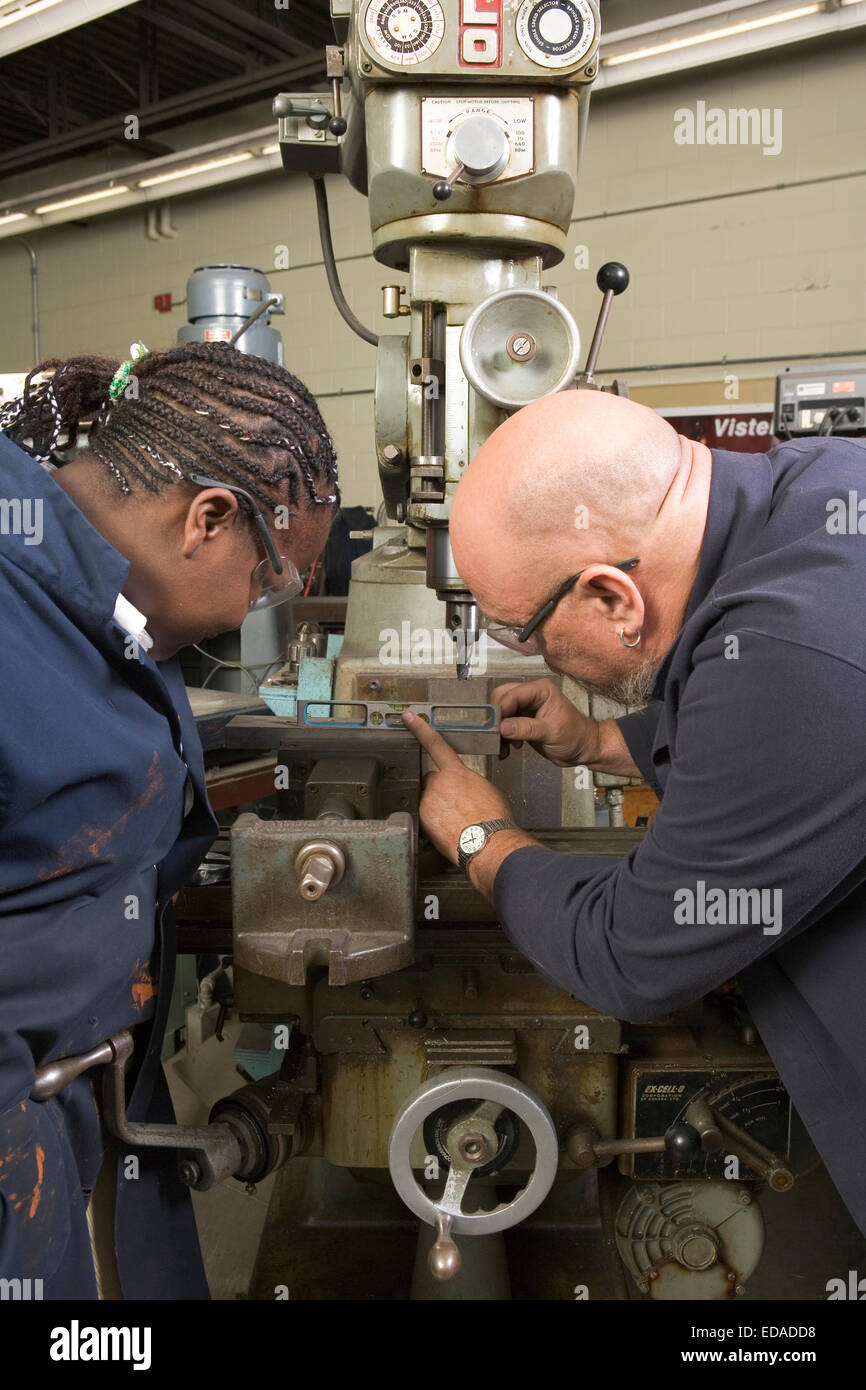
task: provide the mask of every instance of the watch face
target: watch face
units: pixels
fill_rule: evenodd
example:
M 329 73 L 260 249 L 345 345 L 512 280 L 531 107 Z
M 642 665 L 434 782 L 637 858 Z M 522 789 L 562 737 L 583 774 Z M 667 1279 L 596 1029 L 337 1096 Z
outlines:
M 482 826 L 477 824 L 465 828 L 460 835 L 459 848 L 465 854 L 470 855 L 480 850 L 486 842 L 487 836 Z

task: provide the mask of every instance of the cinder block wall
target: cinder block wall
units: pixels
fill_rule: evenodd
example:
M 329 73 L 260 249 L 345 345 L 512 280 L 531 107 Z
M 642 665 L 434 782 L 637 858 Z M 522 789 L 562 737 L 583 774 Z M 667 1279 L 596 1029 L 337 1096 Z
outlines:
M 863 82 L 866 42 L 851 35 L 842 46 L 785 49 L 743 66 L 697 69 L 673 81 L 602 93 L 593 101 L 575 218 L 564 263 L 546 276 L 574 312 L 588 341 L 599 302 L 594 270 L 607 259 L 622 259 L 632 272 L 632 285 L 613 310 L 601 367 L 628 375 L 634 396 L 653 404 L 722 404 L 725 374 L 738 374 L 742 402 L 771 399 L 773 373 L 795 354 L 866 353 L 866 153 L 864 145 Z M 286 362 L 317 395 L 339 448 L 344 496 L 349 504 L 379 500 L 371 438 L 375 351 L 351 333 L 332 306 L 319 253 L 313 194 L 307 178 L 270 175 L 171 201 L 175 240 L 148 242 L 141 210 L 120 212 L 47 230 L 33 237 L 39 253 L 42 355 L 66 356 L 85 350 L 124 356 L 136 337 L 155 349 L 173 342 L 186 311 L 162 315 L 153 310 L 153 295 L 167 291 L 183 299 L 187 274 L 196 266 L 217 260 L 257 265 L 287 297 L 287 316 L 276 322 L 284 336 Z M 379 332 L 398 327 L 380 317 L 380 285 L 401 278 L 371 258 L 366 201 L 339 178 L 328 180 L 334 238 L 345 293 L 359 317 Z M 763 155 L 761 146 L 676 144 L 676 112 L 700 101 L 709 107 L 781 110 L 782 148 L 777 155 Z M 32 364 L 29 260 L 16 242 L 1 240 L 0 271 L 4 308 L 0 371 L 20 371 Z M 276 247 L 288 246 L 290 269 L 274 272 Z M 575 268 L 575 249 L 586 245 L 590 269 Z

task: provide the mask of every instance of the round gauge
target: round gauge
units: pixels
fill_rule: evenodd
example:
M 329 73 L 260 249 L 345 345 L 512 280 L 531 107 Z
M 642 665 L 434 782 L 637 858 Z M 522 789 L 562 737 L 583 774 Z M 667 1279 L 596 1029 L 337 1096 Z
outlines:
M 594 12 L 587 0 L 524 0 L 516 19 L 516 34 L 523 52 L 534 62 L 549 69 L 567 68 L 579 62 L 590 50 L 595 39 L 596 25 Z
M 376 54 L 388 63 L 402 66 L 417 65 L 429 58 L 438 48 L 444 35 L 445 19 L 439 0 L 371 0 L 365 15 L 365 31 L 367 39 Z

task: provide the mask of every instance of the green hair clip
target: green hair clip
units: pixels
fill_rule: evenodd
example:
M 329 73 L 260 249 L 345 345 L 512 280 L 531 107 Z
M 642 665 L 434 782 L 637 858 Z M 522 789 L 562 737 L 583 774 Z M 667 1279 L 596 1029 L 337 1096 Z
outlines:
M 110 384 L 108 393 L 111 400 L 115 402 L 125 390 L 133 365 L 146 355 L 149 351 L 143 343 L 139 341 L 130 345 L 130 358 L 121 363 L 114 375 Z

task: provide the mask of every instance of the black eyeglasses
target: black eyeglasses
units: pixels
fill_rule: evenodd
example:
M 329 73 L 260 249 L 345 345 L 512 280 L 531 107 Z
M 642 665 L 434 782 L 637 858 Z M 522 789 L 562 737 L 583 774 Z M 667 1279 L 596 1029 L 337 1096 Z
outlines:
M 257 611 L 286 601 L 302 592 L 303 583 L 296 566 L 278 553 L 264 517 L 251 494 L 242 488 L 205 475 L 192 475 L 189 480 L 199 486 L 220 488 L 229 491 L 238 498 L 240 506 L 251 516 L 266 550 L 267 558 L 261 561 L 252 572 L 251 581 L 250 611 Z M 278 581 L 274 576 L 282 576 Z
M 539 655 L 538 641 L 532 635 L 540 625 L 554 610 L 565 595 L 572 590 L 577 581 L 589 566 L 580 571 L 568 578 L 528 621 L 522 628 L 511 626 L 496 626 L 485 621 L 484 627 L 489 636 L 501 644 L 523 655 Z M 612 567 L 625 571 L 633 569 L 639 562 L 639 558 L 635 557 L 624 562 L 615 563 Z

